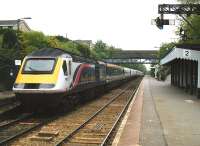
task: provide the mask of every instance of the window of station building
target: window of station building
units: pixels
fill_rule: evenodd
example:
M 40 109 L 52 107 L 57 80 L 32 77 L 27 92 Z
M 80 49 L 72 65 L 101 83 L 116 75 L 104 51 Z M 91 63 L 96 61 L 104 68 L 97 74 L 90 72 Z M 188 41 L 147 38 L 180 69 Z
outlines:
M 68 75 L 67 70 L 67 66 L 66 61 L 63 61 L 63 63 L 62 68 L 65 76 Z

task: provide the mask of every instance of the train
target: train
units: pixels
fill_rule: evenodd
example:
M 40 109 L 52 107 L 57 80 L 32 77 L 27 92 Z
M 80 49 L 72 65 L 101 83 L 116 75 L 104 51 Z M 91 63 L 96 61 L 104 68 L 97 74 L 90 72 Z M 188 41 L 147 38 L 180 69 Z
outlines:
M 54 107 L 59 104 L 64 100 L 73 100 L 68 98 L 76 94 L 82 96 L 82 100 L 87 97 L 94 96 L 95 94 L 99 94 L 105 90 L 116 86 L 132 78 L 145 75 L 140 71 L 136 70 L 112 64 L 105 63 L 106 62 L 80 56 L 70 53 L 59 48 L 42 48 L 44 49 L 39 49 L 26 56 L 23 61 L 20 68 L 14 84 L 13 89 L 17 99 L 24 105 L 28 106 L 41 107 Z

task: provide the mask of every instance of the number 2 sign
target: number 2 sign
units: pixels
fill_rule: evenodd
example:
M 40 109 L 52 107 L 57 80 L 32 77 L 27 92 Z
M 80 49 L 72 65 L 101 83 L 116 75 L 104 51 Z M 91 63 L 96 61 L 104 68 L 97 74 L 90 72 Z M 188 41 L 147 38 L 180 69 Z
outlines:
M 190 50 L 184 50 L 183 52 L 183 56 L 186 57 L 190 57 L 191 55 L 191 54 Z

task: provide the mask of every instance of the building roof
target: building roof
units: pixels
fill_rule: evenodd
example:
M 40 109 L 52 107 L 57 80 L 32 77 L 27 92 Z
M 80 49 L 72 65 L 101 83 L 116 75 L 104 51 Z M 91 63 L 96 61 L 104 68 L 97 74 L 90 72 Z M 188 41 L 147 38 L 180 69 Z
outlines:
M 183 48 L 175 48 L 170 52 L 162 59 L 161 58 L 160 64 L 163 65 L 169 63 L 174 60 L 177 59 L 182 59 L 189 60 L 200 61 L 200 51 L 187 49 Z
M 16 26 L 17 25 L 19 20 L 0 20 L 0 26 Z M 24 20 L 20 20 L 20 23 L 18 24 L 23 23 L 30 32 L 31 29 L 30 28 Z
M 16 20 L 0 20 L 0 26 L 12 26 L 17 25 L 18 21 Z
M 200 50 L 200 44 L 176 44 L 176 47 L 182 49 L 196 50 Z

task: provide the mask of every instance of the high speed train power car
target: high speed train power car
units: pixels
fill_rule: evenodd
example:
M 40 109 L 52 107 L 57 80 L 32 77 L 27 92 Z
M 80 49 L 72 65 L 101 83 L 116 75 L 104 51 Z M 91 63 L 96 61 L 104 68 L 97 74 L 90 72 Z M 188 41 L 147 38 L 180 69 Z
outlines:
M 13 87 L 16 97 L 21 103 L 25 105 L 44 106 L 54 106 L 59 104 L 63 99 L 67 99 L 67 95 L 78 94 L 92 93 L 92 92 L 104 90 L 107 87 L 111 87 L 124 80 L 127 80 L 134 77 L 143 75 L 143 73 L 139 71 L 111 64 L 104 63 L 104 62 L 86 58 L 69 53 L 61 49 L 55 48 L 44 48 L 33 52 L 29 55 L 25 57 L 22 64 Z

